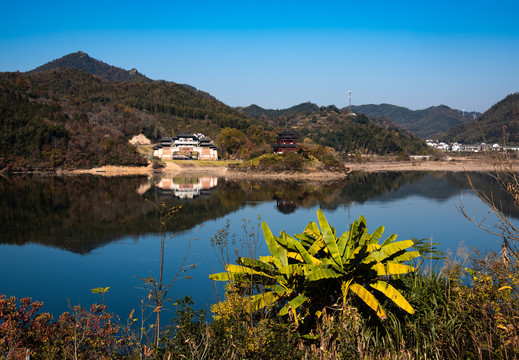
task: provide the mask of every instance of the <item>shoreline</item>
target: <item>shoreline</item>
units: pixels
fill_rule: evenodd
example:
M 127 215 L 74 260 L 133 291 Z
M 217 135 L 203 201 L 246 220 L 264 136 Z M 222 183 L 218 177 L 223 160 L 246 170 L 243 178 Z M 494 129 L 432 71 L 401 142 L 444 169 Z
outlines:
M 154 170 L 150 165 L 142 167 L 130 166 L 106 166 L 89 169 L 84 169 L 49 171 L 27 172 L 27 174 L 70 175 L 87 174 L 105 176 L 129 176 L 133 175 L 152 176 L 189 176 L 200 175 L 215 176 L 236 179 L 271 179 L 310 180 L 335 180 L 347 178 L 350 172 L 365 172 L 369 173 L 380 172 L 401 172 L 416 171 L 439 172 L 492 172 L 496 170 L 490 159 L 484 158 L 452 158 L 438 161 L 430 160 L 415 160 L 405 161 L 386 159 L 369 160 L 360 162 L 346 162 L 345 166 L 349 168 L 349 172 L 334 172 L 317 170 L 306 172 L 285 172 L 281 173 L 261 172 L 249 172 L 233 170 L 221 165 L 210 166 L 206 165 L 197 165 L 196 163 L 182 164 L 166 162 L 164 169 Z M 519 169 L 519 160 L 509 160 L 514 169 Z
M 356 163 L 345 163 L 345 166 L 349 167 L 351 171 L 377 172 L 398 171 L 417 171 L 440 172 L 491 172 L 496 169 L 491 159 L 485 158 L 450 158 L 450 159 L 434 161 L 435 160 L 413 160 L 407 161 L 385 160 L 379 160 Z M 519 160 L 510 160 L 510 164 L 512 164 L 515 169 L 519 169 Z

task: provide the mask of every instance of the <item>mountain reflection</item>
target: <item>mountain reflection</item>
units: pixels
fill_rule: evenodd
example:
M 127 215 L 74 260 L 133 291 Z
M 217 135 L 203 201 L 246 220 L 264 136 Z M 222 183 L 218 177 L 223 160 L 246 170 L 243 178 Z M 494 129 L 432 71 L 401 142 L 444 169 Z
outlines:
M 465 174 L 455 173 L 431 173 L 410 172 L 406 173 L 353 173 L 347 180 L 326 182 L 292 181 L 247 181 L 229 180 L 208 176 L 176 178 L 119 177 L 81 176 L 59 177 L 41 177 L 21 176 L 0 178 L 0 243 L 21 245 L 29 243 L 38 243 L 85 255 L 98 247 L 126 236 L 137 236 L 155 232 L 159 227 L 157 211 L 146 200 L 159 204 L 163 202 L 169 207 L 182 205 L 182 210 L 177 213 L 168 230 L 174 232 L 190 229 L 209 220 L 219 219 L 247 204 L 274 202 L 280 213 L 291 213 L 300 208 L 320 207 L 324 209 L 332 209 L 352 203 L 373 200 L 387 202 L 409 196 L 420 196 L 442 201 L 470 188 Z M 497 202 L 506 199 L 502 192 L 497 191 L 487 175 L 475 173 L 470 176 L 477 189 L 492 191 Z M 518 209 L 510 201 L 502 201 L 505 212 L 519 218 Z

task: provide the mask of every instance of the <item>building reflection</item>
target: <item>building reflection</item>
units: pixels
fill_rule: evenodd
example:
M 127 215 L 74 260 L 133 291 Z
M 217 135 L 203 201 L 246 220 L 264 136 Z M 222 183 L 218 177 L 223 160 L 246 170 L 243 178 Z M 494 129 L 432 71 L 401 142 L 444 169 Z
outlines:
M 209 195 L 218 184 L 218 177 L 193 177 L 191 178 L 162 178 L 155 186 L 160 189 L 161 195 L 168 196 L 173 196 L 182 199 L 191 199 L 203 195 Z
M 276 206 L 278 210 L 279 211 L 284 214 L 288 214 L 292 213 L 296 210 L 298 206 L 296 202 L 294 201 L 287 200 L 278 198 L 277 200 L 276 198 Z

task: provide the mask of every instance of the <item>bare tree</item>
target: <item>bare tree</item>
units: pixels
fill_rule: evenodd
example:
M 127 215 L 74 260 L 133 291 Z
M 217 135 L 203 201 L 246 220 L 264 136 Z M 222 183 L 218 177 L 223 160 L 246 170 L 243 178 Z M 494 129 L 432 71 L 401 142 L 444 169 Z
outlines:
M 458 209 L 466 218 L 479 227 L 484 230 L 503 239 L 501 256 L 504 262 L 508 262 L 511 255 L 515 261 L 519 261 L 519 228 L 511 221 L 509 216 L 504 213 L 502 203 L 495 199 L 493 191 L 486 193 L 475 188 L 469 173 L 467 175 L 471 188 L 480 200 L 487 205 L 489 210 L 487 214 L 480 221 L 471 215 L 462 202 Z M 506 152 L 488 151 L 488 157 L 493 166 L 493 170 L 486 173 L 496 181 L 499 187 L 503 189 L 513 202 L 514 206 L 519 208 L 519 177 L 510 153 Z M 497 219 L 497 223 L 490 223 L 489 217 L 493 213 Z

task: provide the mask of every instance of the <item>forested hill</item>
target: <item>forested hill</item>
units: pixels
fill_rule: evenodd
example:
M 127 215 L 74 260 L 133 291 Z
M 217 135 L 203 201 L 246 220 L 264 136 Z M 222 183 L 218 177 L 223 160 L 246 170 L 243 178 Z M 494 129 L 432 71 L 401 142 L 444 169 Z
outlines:
M 200 132 L 215 138 L 223 127 L 245 129 L 254 121 L 234 109 L 190 87 L 163 81 L 144 81 L 132 83 L 112 82 L 77 69 L 59 68 L 28 73 L 0 73 L 0 169 L 45 169 L 59 167 L 89 167 L 107 164 L 140 164 L 144 162 L 128 144 L 128 139 L 141 132 L 153 140 L 181 132 Z
M 472 120 L 481 114 L 476 112 L 468 112 L 452 109 L 444 105 L 430 107 L 422 110 L 411 110 L 407 108 L 388 104 L 384 104 L 376 105 L 370 104 L 368 105 L 351 106 L 353 111 L 363 113 L 370 117 L 377 116 L 383 116 L 389 118 L 393 121 L 409 130 L 421 138 L 434 138 L 439 136 L 452 127 Z
M 275 128 L 281 128 L 293 131 L 302 139 L 307 138 L 318 144 L 332 147 L 341 152 L 350 153 L 360 152 L 377 154 L 400 153 L 408 153 L 413 154 L 425 152 L 426 147 L 423 141 L 405 129 L 403 129 L 386 117 L 377 116 L 370 119 L 365 115 L 360 113 L 352 115 L 346 110 L 341 110 L 334 106 L 320 107 L 311 103 L 304 103 L 287 109 L 281 110 L 266 110 L 254 105 L 239 110 L 259 119 L 266 124 Z
M 49 62 L 29 72 L 37 72 L 60 68 L 71 68 L 78 69 L 91 74 L 102 77 L 107 80 L 113 82 L 140 82 L 145 81 L 150 82 L 152 80 L 141 74 L 136 69 L 126 70 L 118 67 L 112 66 L 91 57 L 87 54 L 79 50 L 78 52 L 69 54 L 58 59 Z
M 248 116 L 256 118 L 269 117 L 275 117 L 286 116 L 295 114 L 300 113 L 312 113 L 317 112 L 321 109 L 317 105 L 310 102 L 306 102 L 291 107 L 286 109 L 279 109 L 275 110 L 271 109 L 265 109 L 259 106 L 254 104 L 247 107 L 239 108 L 238 109 Z
M 250 107 L 256 114 L 227 106 L 210 95 L 187 85 L 164 81 L 153 81 L 134 71 L 128 71 L 111 66 L 80 52 L 70 54 L 27 73 L 0 73 L 0 171 L 17 170 L 94 167 L 104 165 L 142 165 L 146 162 L 127 141 L 135 135 L 142 133 L 153 141 L 182 132 L 200 132 L 214 139 L 223 156 L 239 157 L 272 151 L 271 143 L 275 142 L 277 130 L 293 130 L 302 142 L 307 138 L 320 145 L 331 146 L 340 152 L 391 153 L 415 153 L 424 151 L 424 142 L 394 126 L 388 118 L 377 118 L 372 122 L 365 115 L 351 116 L 333 106 L 321 107 L 308 102 L 285 110 L 266 110 L 259 107 Z
M 476 120 L 451 128 L 442 139 L 450 142 L 473 143 L 479 143 L 483 142 L 492 143 L 503 143 L 503 139 L 510 145 L 519 145 L 519 93 L 515 93 L 506 97 L 506 98 L 494 105 Z

